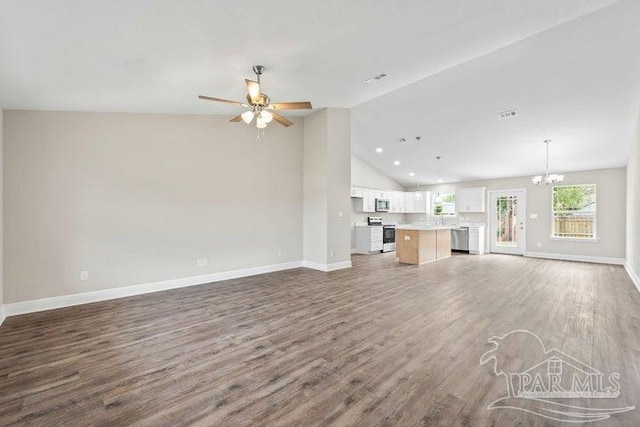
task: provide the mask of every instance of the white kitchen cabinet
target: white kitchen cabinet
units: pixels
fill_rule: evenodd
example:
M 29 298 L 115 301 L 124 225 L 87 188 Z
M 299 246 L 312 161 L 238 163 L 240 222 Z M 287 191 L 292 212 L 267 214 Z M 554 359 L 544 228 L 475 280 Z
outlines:
M 469 254 L 485 254 L 485 226 L 470 226 L 468 230 L 469 234 Z
M 355 228 L 355 248 L 357 253 L 366 254 L 378 252 L 382 251 L 383 247 L 383 226 L 371 226 L 357 225 Z
M 478 188 L 471 188 L 457 189 L 455 192 L 455 207 L 457 213 L 478 212 L 486 212 L 486 187 L 480 187 Z
M 362 198 L 364 197 L 365 189 L 360 187 L 351 187 L 351 197 L 354 198 Z
M 405 198 L 406 208 L 405 213 L 413 213 L 430 214 L 431 200 L 431 193 L 427 191 L 420 191 L 420 198 L 416 197 L 416 191 L 410 192 L 404 192 Z
M 430 214 L 431 206 L 432 202 L 431 197 L 431 192 L 427 191 L 420 191 L 420 198 L 416 198 L 415 191 L 406 192 L 389 190 L 388 191 L 373 189 L 367 189 L 359 187 L 351 187 L 351 196 L 354 200 L 355 208 L 356 212 L 371 213 L 375 213 L 375 199 L 385 199 L 390 201 L 390 213 L 413 213 Z
M 405 212 L 407 213 L 411 213 L 415 212 L 416 208 L 416 199 L 414 193 L 410 192 L 406 192 L 404 193 L 405 203 Z
M 390 201 L 391 207 L 390 212 L 397 213 L 404 213 L 406 210 L 405 193 L 398 191 L 393 191 L 390 195 Z
M 368 213 L 375 212 L 375 196 L 377 191 L 367 189 L 363 189 L 363 198 L 355 198 L 354 205 L 356 211 L 361 212 Z

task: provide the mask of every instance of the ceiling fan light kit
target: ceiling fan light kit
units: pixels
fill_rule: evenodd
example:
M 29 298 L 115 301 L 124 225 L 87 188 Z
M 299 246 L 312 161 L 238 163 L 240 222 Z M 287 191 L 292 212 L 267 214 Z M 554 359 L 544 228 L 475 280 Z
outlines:
M 312 105 L 309 101 L 298 102 L 271 103 L 270 97 L 261 92 L 261 76 L 264 71 L 264 66 L 260 65 L 254 65 L 253 70 L 256 75 L 256 81 L 245 79 L 248 94 L 246 98 L 248 103 L 239 102 L 220 98 L 200 95 L 200 99 L 228 104 L 248 108 L 248 110 L 241 114 L 232 118 L 230 122 L 237 122 L 242 121 L 247 124 L 251 124 L 254 118 L 256 119 L 256 128 L 261 129 L 266 128 L 268 124 L 274 120 L 287 128 L 295 123 L 275 112 L 275 110 L 296 109 L 311 109 Z
M 560 174 L 549 174 L 549 145 L 551 141 L 548 139 L 544 141 L 546 148 L 546 166 L 544 175 L 538 175 L 533 177 L 532 180 L 533 184 L 538 185 L 543 183 L 546 185 L 560 183 L 564 180 L 564 175 Z

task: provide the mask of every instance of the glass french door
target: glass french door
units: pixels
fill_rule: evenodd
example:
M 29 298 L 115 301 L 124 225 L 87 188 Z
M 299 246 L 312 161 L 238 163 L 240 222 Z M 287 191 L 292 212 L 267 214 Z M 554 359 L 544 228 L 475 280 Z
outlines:
M 490 252 L 495 253 L 512 254 L 523 255 L 525 250 L 525 194 L 524 190 L 508 190 L 504 191 L 495 191 L 490 193 Z

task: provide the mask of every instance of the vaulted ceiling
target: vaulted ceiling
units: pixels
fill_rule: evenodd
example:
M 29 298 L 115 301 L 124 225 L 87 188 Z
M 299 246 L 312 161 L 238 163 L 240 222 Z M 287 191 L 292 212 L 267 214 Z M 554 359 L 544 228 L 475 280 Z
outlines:
M 264 64 L 263 89 L 276 101 L 311 100 L 315 107 L 353 107 L 353 152 L 403 183 L 415 182 L 406 173 L 416 155 L 415 146 L 396 144 L 396 137 L 424 136 L 420 157 L 426 166 L 435 155 L 442 155 L 446 181 L 539 172 L 543 159 L 542 139 L 551 138 L 558 142 L 552 149 L 552 164 L 563 170 L 621 165 L 628 149 L 628 138 L 638 99 L 639 8 L 634 0 L 535 0 L 401 0 L 397 1 L 203 0 L 116 0 L 93 2 L 78 0 L 0 0 L 0 109 L 23 109 L 236 115 L 236 108 L 197 100 L 198 93 L 240 100 L 246 95 L 242 79 L 252 77 L 251 65 Z M 496 113 L 513 107 L 519 110 L 516 119 L 497 121 Z M 391 76 L 370 85 L 364 80 L 384 71 Z M 429 183 L 436 178 L 424 166 L 419 180 Z M 385 148 L 381 155 L 373 150 L 377 146 Z

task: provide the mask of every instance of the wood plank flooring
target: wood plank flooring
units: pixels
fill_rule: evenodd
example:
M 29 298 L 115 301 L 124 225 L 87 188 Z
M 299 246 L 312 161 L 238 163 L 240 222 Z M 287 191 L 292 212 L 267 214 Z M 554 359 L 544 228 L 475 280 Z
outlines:
M 640 405 L 640 296 L 622 267 L 494 255 L 458 256 L 422 266 L 397 265 L 393 254 L 353 257 L 353 269 L 325 273 L 300 269 L 182 289 L 8 318 L 0 328 L 0 425 L 176 426 L 180 425 L 225 426 L 534 426 L 567 425 L 524 412 L 506 409 L 486 410 L 488 404 L 506 394 L 505 380 L 495 376 L 490 365 L 479 365 L 480 356 L 491 347 L 486 340 L 518 328 L 535 332 L 549 348 L 555 347 L 604 372 L 620 372 L 621 396 L 599 406 Z M 589 425 L 640 426 L 640 408 Z M 509 354 L 508 362 L 523 365 L 528 355 Z

